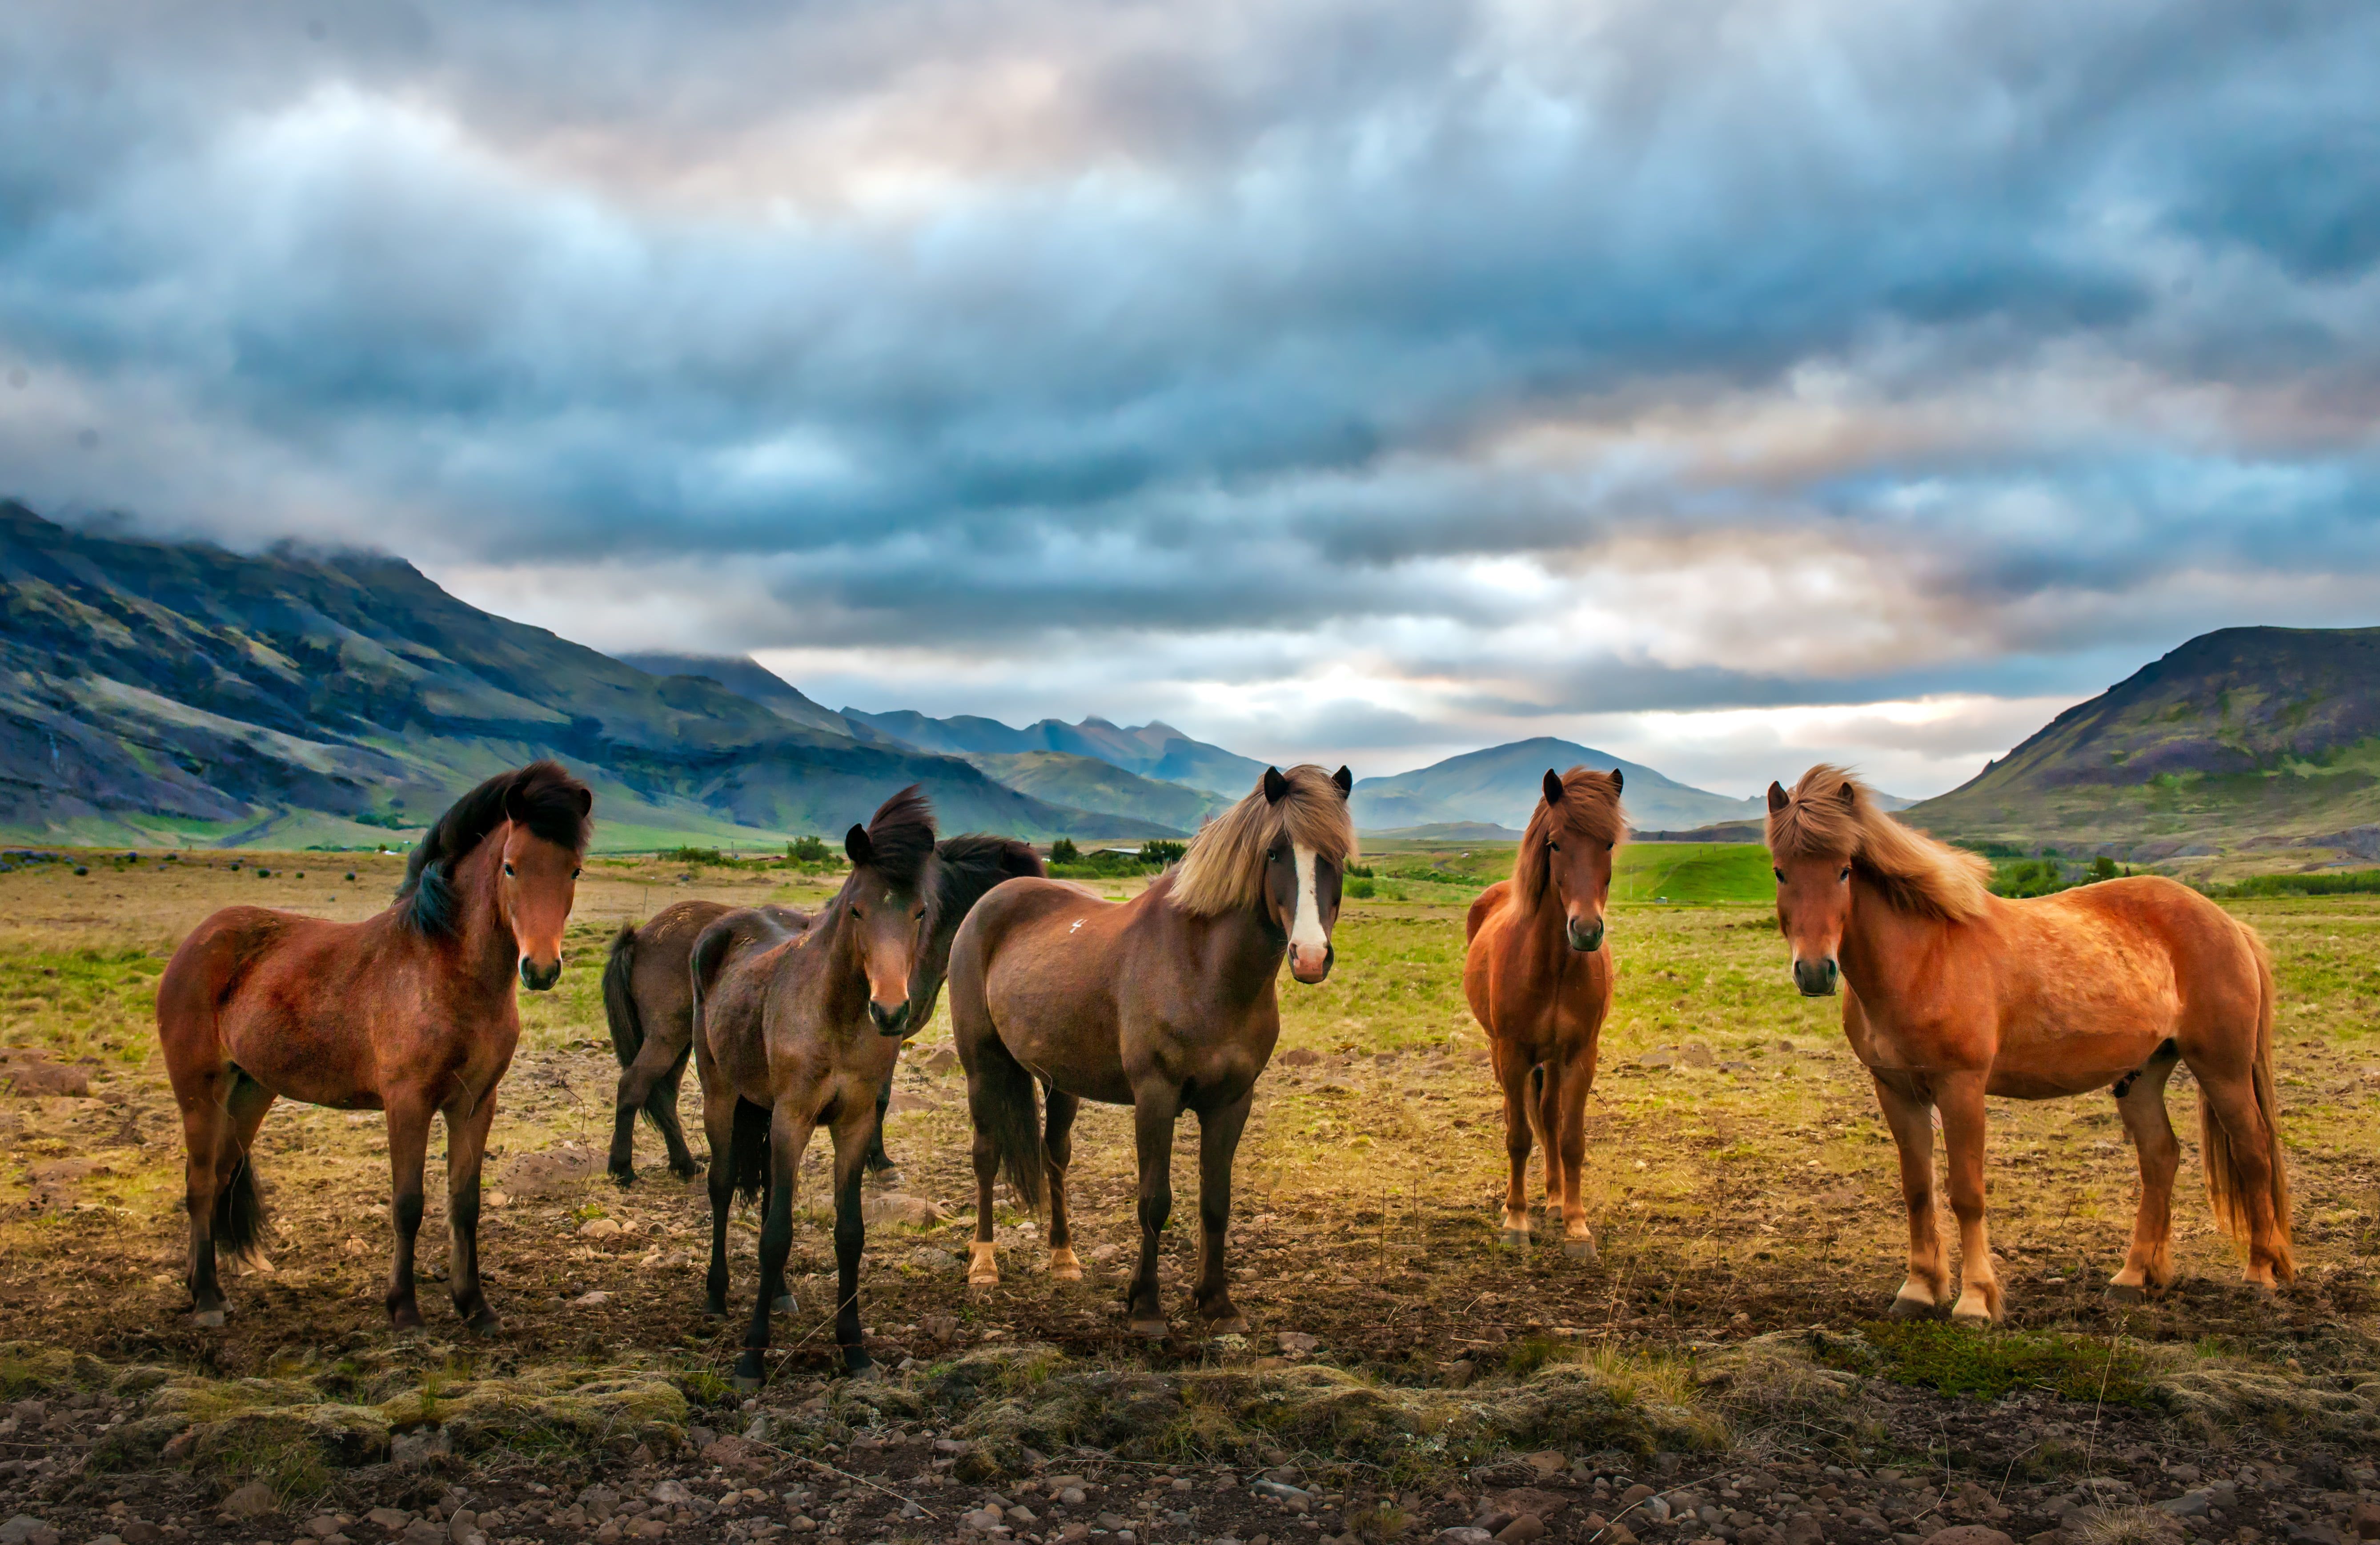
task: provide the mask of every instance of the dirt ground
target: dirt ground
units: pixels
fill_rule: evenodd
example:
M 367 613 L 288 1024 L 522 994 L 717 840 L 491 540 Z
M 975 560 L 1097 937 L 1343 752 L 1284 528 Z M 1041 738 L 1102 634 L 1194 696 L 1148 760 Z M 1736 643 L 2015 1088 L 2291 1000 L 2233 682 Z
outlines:
M 1050 1280 L 1033 1220 L 1002 1214 L 1000 1286 L 965 1285 L 971 1200 L 964 1087 L 937 1023 L 905 1054 L 887 1139 L 902 1178 L 874 1191 L 862 1308 L 874 1356 L 908 1388 L 966 1358 L 1019 1346 L 1053 1347 L 1071 1366 L 1178 1377 L 1235 1368 L 1275 1378 L 1329 1367 L 1394 1391 L 1482 1389 L 1585 1357 L 1695 1361 L 1821 1326 L 1859 1337 L 1900 1283 L 1903 1238 L 1891 1146 L 1828 1004 L 1798 999 L 1767 915 L 1720 907 L 1621 906 L 1610 927 L 1621 987 L 1590 1115 L 1589 1206 L 1599 1259 L 1495 1243 L 1503 1161 L 1499 1105 L 1460 992 L 1461 900 L 1351 903 L 1330 983 L 1281 987 L 1286 1030 L 1242 1149 L 1232 1251 L 1248 1338 L 1213 1343 L 1184 1317 L 1161 1347 L 1128 1339 L 1118 1309 L 1135 1241 L 1130 1130 L 1122 1110 L 1085 1109 L 1071 1187 L 1085 1282 Z M 351 918 L 382 906 L 402 863 L 396 856 L 295 855 L 22 862 L 0 877 L 0 1339 L 235 1379 L 387 1339 L 381 1306 L 387 1251 L 385 1141 L 378 1115 L 278 1106 L 262 1129 L 258 1163 L 276 1221 L 271 1268 L 234 1277 L 230 1327 L 200 1333 L 184 1313 L 179 1135 L 148 1024 L 154 981 L 174 940 L 207 912 L 236 898 Z M 2338 898 L 2238 904 L 2273 944 L 2283 993 L 2282 1095 L 2292 1159 L 2301 1281 L 2273 1297 L 2247 1292 L 2200 1191 L 2193 1089 L 2178 1077 L 2171 1102 L 2186 1152 L 2177 1199 L 2179 1287 L 2138 1309 L 2109 1305 L 2100 1287 L 2121 1259 L 2138 1183 L 2110 1100 L 1995 1104 L 1990 1203 L 2011 1320 L 1983 1360 L 2001 1369 L 2015 1346 L 2042 1352 L 2031 1373 L 1967 1393 L 1932 1351 L 1883 1340 L 1861 1420 L 1815 1451 L 1766 1451 L 1767 1498 L 1862 1484 L 1888 1496 L 1881 1458 L 1985 1461 L 2006 1447 L 1975 1414 L 2033 1400 L 2034 1428 L 2070 1427 L 2168 1476 L 2174 1402 L 2068 1411 L 2103 1356 L 2198 1357 L 2378 1398 L 2380 1175 L 2371 1135 L 2380 1106 L 2380 905 Z M 790 872 L 620 859 L 589 865 L 560 989 L 524 1000 L 525 1035 L 495 1124 L 483 1247 L 502 1337 L 456 1355 L 517 1368 L 636 1361 L 709 1391 L 740 1335 L 699 1313 L 708 1204 L 661 1169 L 653 1134 L 638 1129 L 639 1184 L 622 1192 L 601 1175 L 615 1073 L 595 983 L 612 931 L 680 896 L 815 900 L 826 882 Z M 1144 1507 L 1139 1539 L 1240 1537 L 1308 1524 L 1379 1537 L 1475 1521 L 1504 1464 L 1483 1452 L 1413 1469 L 1405 1490 L 1325 1478 L 1301 1515 L 1208 1502 L 1195 1527 Z M 795 1246 L 796 1312 L 779 1318 L 776 1381 L 753 1413 L 692 1416 L 723 1431 L 828 1397 L 832 1252 L 823 1214 L 808 1216 Z M 1616 1479 L 1691 1483 L 1692 1445 L 1660 1451 L 1682 1469 L 1560 1452 L 1560 1535 L 1618 1509 Z M 2369 1485 L 2325 1458 L 2297 1519 L 2230 1510 L 2221 1529 L 2342 1528 Z M 883 1457 L 948 1479 L 929 1432 L 965 1425 L 928 1395 L 917 1413 L 846 1429 L 904 1433 Z M 1183 1125 L 1165 1289 L 1177 1308 L 1191 1259 L 1196 1127 Z M 2307 1428 L 2223 1420 L 2241 1464 L 2292 1464 Z M 458 1334 L 438 1288 L 443 1252 L 435 1146 L 423 1301 L 433 1338 Z M 402 1469 L 413 1512 L 490 1481 L 450 1463 Z M 1181 1471 L 1204 1502 L 1221 1470 L 1183 1455 L 1144 1464 Z M 752 1291 L 750 1214 L 732 1234 L 736 1298 Z M 1729 1507 L 1717 1538 L 1792 1521 Z M 985 1482 L 1063 1492 L 1048 1464 Z M 2352 1467 L 2359 1440 L 2329 1433 L 2320 1450 Z M 1314 1467 L 1330 1455 L 1284 1446 L 1281 1466 Z M 913 1533 L 951 1537 L 956 1522 L 910 1520 Z M 786 1523 L 779 1473 L 763 1511 Z M 717 1504 L 685 1524 L 727 1527 Z

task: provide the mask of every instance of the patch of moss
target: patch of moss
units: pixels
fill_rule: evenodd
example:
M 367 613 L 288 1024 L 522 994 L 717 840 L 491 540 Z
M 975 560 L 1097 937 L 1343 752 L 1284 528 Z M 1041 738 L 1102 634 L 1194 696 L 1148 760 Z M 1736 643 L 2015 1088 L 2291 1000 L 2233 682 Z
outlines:
M 2146 1362 L 2139 1348 L 2130 1343 L 2053 1332 L 1986 1329 L 1927 1320 L 1890 1320 L 1864 1323 L 1861 1333 L 1876 1356 L 1876 1371 L 1899 1383 L 1991 1400 L 2014 1390 L 2046 1390 L 2070 1399 L 2138 1407 L 2154 1406 Z M 1828 1356 L 1830 1366 L 1848 1366 Z

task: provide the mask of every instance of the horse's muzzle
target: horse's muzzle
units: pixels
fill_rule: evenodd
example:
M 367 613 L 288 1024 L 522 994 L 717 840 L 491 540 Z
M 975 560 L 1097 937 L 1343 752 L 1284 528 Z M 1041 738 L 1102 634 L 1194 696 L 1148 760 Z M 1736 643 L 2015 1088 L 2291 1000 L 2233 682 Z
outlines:
M 904 1033 L 909 1019 L 909 1003 L 906 999 L 889 1006 L 879 1001 L 871 1000 L 869 1007 L 870 1017 L 880 1034 L 886 1036 L 899 1036 Z
M 1794 960 L 1792 967 L 1795 983 L 1803 996 L 1828 996 L 1836 994 L 1840 973 L 1838 962 L 1831 957 L 1821 961 Z
M 558 955 L 551 964 L 541 965 L 525 956 L 519 963 L 519 978 L 523 986 L 531 991 L 542 991 L 554 987 L 562 973 L 562 961 Z
M 1327 979 L 1335 960 L 1335 944 L 1328 944 L 1321 954 L 1318 970 L 1310 968 L 1308 963 L 1312 956 L 1292 945 L 1290 952 L 1290 965 L 1293 977 L 1299 982 L 1310 985 L 1318 984 Z
M 1590 925 L 1583 926 L 1577 918 L 1566 919 L 1566 938 L 1570 948 L 1580 953 L 1593 953 L 1600 947 L 1605 934 L 1605 920 L 1598 917 Z

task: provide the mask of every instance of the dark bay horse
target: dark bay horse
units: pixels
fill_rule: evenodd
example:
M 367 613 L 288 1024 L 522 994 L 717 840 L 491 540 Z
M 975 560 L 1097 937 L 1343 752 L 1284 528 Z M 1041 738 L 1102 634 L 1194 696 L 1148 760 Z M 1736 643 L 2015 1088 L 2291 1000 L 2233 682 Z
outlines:
M 497 1090 L 518 1040 L 516 983 L 542 991 L 560 978 L 562 942 L 589 830 L 591 792 L 555 763 L 542 760 L 485 781 L 445 811 L 414 850 L 395 905 L 374 918 L 351 925 L 241 905 L 213 913 L 179 945 L 160 981 L 158 1033 L 185 1130 L 194 1320 L 204 1327 L 223 1324 L 226 1305 L 217 1276 L 217 1248 L 246 1256 L 256 1249 L 262 1219 L 250 1153 L 261 1123 L 276 1096 L 338 1109 L 386 1111 L 395 1246 L 386 1305 L 395 1327 L 419 1326 L 413 1268 L 431 1115 L 443 1113 L 447 1127 L 451 1292 L 458 1314 L 477 1332 L 498 1325 L 480 1286 L 477 1246 L 480 1174 Z
M 1517 853 L 1512 876 L 1485 890 L 1468 911 L 1463 986 L 1472 1011 L 1488 1037 L 1493 1072 L 1503 1092 L 1509 1176 L 1500 1238 L 1507 1245 L 1526 1246 L 1532 1235 L 1525 1181 L 1533 1132 L 1545 1148 L 1548 1206 L 1562 1210 L 1565 1253 L 1590 1259 L 1597 1254 L 1581 1196 L 1585 1106 L 1597 1068 L 1598 1039 L 1614 991 L 1611 954 L 1602 947 L 1614 852 L 1628 832 L 1620 798 L 1623 776 L 1575 767 L 1561 775 L 1549 769 Z
M 857 1275 L 864 1237 L 859 1192 L 863 1162 L 912 1013 L 911 986 L 929 925 L 935 845 L 931 807 L 914 785 L 887 799 L 866 827 L 853 826 L 845 841 L 853 870 L 837 894 L 805 930 L 791 931 L 758 912 L 731 913 L 710 926 L 696 943 L 691 964 L 695 991 L 695 1050 L 704 1099 L 713 1226 L 706 1307 L 714 1316 L 725 1314 L 727 1216 L 735 1192 L 761 1198 L 760 1278 L 752 1318 L 734 1376 L 740 1388 L 756 1389 L 763 1379 L 771 1310 L 783 1300 L 796 1169 L 814 1129 L 822 1123 L 832 1137 L 838 1299 L 834 1331 L 849 1371 L 868 1370 L 856 1303 Z
M 694 1042 L 690 964 L 694 943 L 703 931 L 737 907 L 714 900 L 689 899 L 669 904 L 643 924 L 624 924 L 613 943 L 602 980 L 605 1009 L 616 1054 L 623 1069 L 615 1101 L 615 1124 L 607 1170 L 623 1186 L 633 1183 L 632 1145 L 636 1115 L 641 1110 L 664 1138 L 671 1171 L 686 1179 L 699 1169 L 686 1143 L 678 1115 L 679 1089 Z M 1008 878 L 1043 875 L 1043 863 L 1027 843 L 985 833 L 965 833 L 937 843 L 931 927 L 912 978 L 912 1034 L 925 1027 L 941 986 L 953 938 L 960 920 L 981 894 Z M 889 1185 L 899 1178 L 882 1141 L 880 1104 L 892 1095 L 888 1083 L 880 1101 L 880 1130 L 872 1140 L 866 1168 Z M 811 916 L 788 906 L 753 908 L 780 932 L 798 932 L 810 925 Z
M 1895 1314 L 1932 1315 L 1950 1302 L 1950 1272 L 1937 1224 L 1931 1119 L 1938 1112 L 1948 1151 L 1950 1202 L 1959 1223 L 1964 1279 L 1952 1317 L 1980 1322 L 2003 1317 L 2003 1293 L 1993 1269 L 1985 1220 L 1985 1099 L 2076 1096 L 2110 1086 L 2138 1154 L 2143 1187 L 2128 1257 L 2109 1289 L 2131 1300 L 2171 1281 L 2170 1201 L 2179 1152 L 2163 1094 L 2178 1061 L 2198 1079 L 2206 1184 L 2216 1218 L 2245 1247 L 2247 1281 L 2265 1286 L 2294 1276 L 2288 1188 L 2272 1072 L 2276 994 L 2268 958 L 2256 933 L 2192 889 L 2155 875 L 2107 881 L 2038 898 L 2008 901 L 1987 892 L 1988 865 L 1904 826 L 1878 809 L 1865 787 L 1839 767 L 1817 765 L 1790 792 L 1772 783 L 1766 836 L 1779 882 L 1778 912 L 1801 991 L 1824 996 L 1844 983 L 1843 1022 L 1852 1049 L 1869 1070 L 1898 1147 L 1910 1234 L 1910 1272 L 1893 1305 Z
M 1186 1107 L 1200 1117 L 1200 1254 L 1193 1309 L 1222 1332 L 1246 1328 L 1230 1299 L 1224 1256 L 1232 1163 L 1257 1080 L 1279 1036 L 1276 980 L 1285 954 L 1298 981 L 1318 983 L 1329 974 L 1343 870 L 1357 850 L 1346 800 L 1353 775 L 1304 764 L 1285 774 L 1269 767 L 1252 794 L 1202 828 L 1181 862 L 1132 900 L 1111 905 L 1062 882 L 1019 881 L 989 895 L 960 928 L 949 963 L 953 1039 L 968 1079 L 978 1201 L 969 1282 L 997 1282 L 992 1188 L 1002 1168 L 1028 1208 L 1050 1200 L 1050 1273 L 1079 1279 L 1064 1202 L 1072 1124 L 1082 1099 L 1134 1107 L 1139 1176 L 1140 1256 L 1126 1302 L 1134 1332 L 1162 1337 L 1168 1331 L 1157 1283 L 1158 1238 L 1170 1215 L 1172 1143 L 1177 1115 Z M 1037 1119 L 1037 1087 L 1047 1093 L 1046 1123 Z

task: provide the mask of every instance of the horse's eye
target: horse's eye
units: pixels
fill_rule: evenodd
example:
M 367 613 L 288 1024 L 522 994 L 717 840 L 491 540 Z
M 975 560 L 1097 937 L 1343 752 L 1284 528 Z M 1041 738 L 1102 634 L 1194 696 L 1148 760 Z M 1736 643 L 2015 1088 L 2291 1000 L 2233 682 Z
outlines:
M 1772 873 L 1777 881 L 1780 884 L 1784 882 L 1785 879 L 1780 869 L 1772 869 Z
M 575 867 L 570 877 L 575 881 L 581 876 L 582 870 Z
M 1847 882 L 1852 873 L 1851 866 L 1844 866 L 1839 875 L 1839 882 Z
M 507 860 L 503 866 L 503 874 L 507 877 L 516 877 L 516 871 L 514 864 Z
M 1547 847 L 1549 852 L 1557 852 L 1560 851 L 1559 842 L 1549 841 L 1546 844 Z
M 864 916 L 862 909 L 858 905 L 855 904 L 850 907 L 850 915 L 856 918 Z

